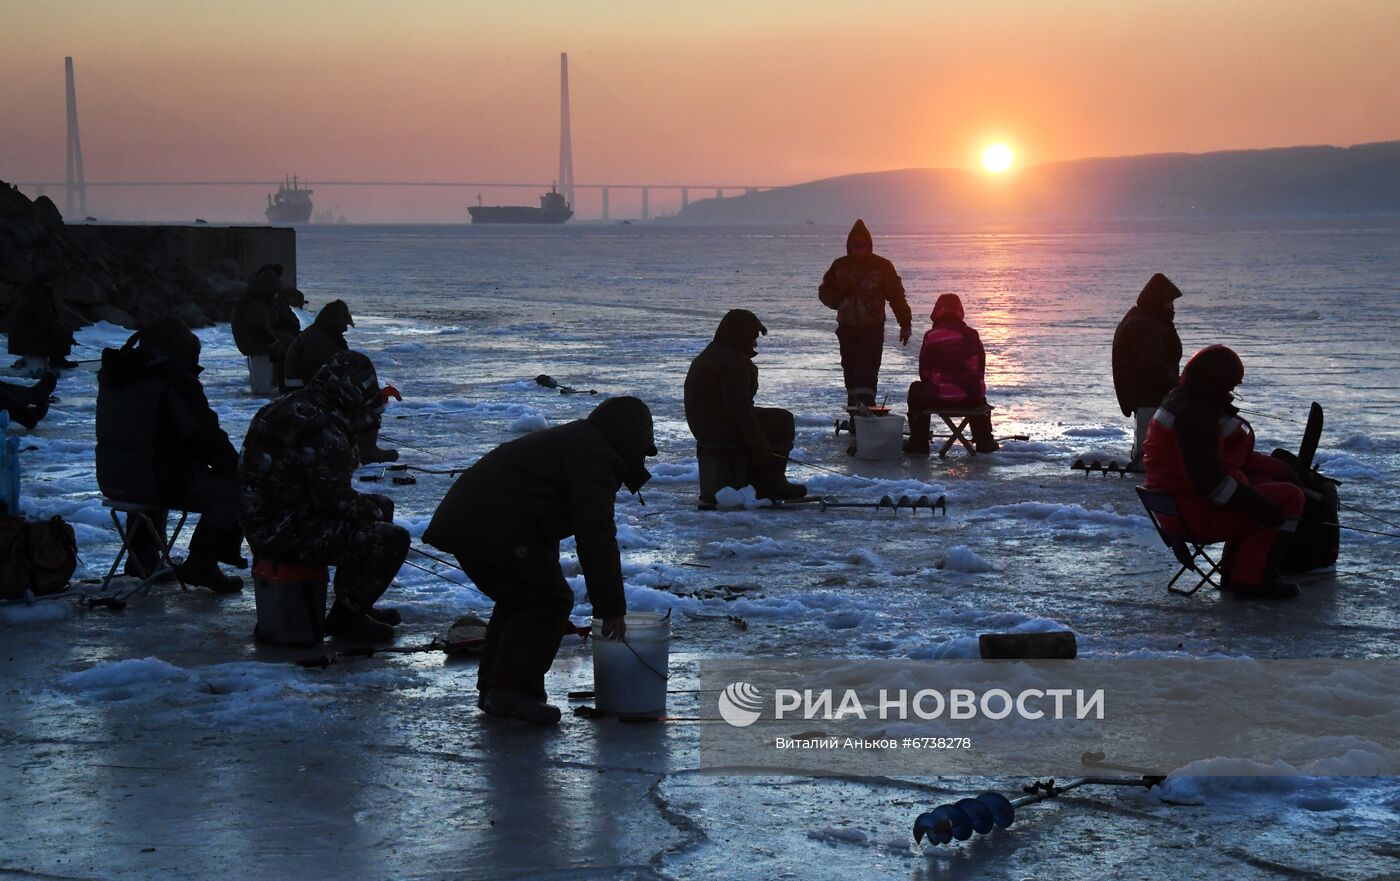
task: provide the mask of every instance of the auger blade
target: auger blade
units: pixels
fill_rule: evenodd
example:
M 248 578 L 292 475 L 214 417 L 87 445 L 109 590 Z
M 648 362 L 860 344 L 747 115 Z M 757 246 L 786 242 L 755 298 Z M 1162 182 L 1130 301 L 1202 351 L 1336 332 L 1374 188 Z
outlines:
M 916 819 L 913 832 L 916 844 L 921 842 L 926 836 L 930 844 L 936 845 L 947 844 L 952 840 L 952 828 L 950 823 L 947 819 L 935 816 L 936 812 L 926 812 Z
M 994 821 L 991 809 L 984 803 L 974 798 L 966 798 L 955 803 L 954 807 L 962 811 L 969 817 L 973 830 L 979 834 L 987 834 L 994 827 Z
M 993 823 L 999 828 L 1008 828 L 1014 820 L 1014 807 L 1004 795 L 996 792 L 988 792 L 977 796 L 976 800 L 985 805 L 991 812 Z

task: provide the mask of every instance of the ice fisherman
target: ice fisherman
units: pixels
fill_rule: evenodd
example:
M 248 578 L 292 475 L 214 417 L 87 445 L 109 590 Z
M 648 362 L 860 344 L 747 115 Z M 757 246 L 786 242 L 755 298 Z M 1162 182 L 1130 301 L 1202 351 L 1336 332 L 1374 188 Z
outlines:
M 758 367 L 754 364 L 759 338 L 769 332 L 753 312 L 737 308 L 724 314 L 710 343 L 690 364 L 684 386 L 685 418 L 696 441 L 698 458 L 732 458 L 741 460 L 758 497 L 780 501 L 805 497 L 806 486 L 789 482 L 784 474 L 795 437 L 794 415 L 786 409 L 754 406 L 758 386 Z M 701 507 L 713 507 L 715 499 L 702 493 Z
M 337 299 L 326 304 L 318 313 L 312 324 L 298 335 L 287 350 L 283 366 L 284 391 L 300 388 L 335 354 L 350 349 L 345 337 L 348 328 L 355 325 L 348 305 L 342 300 Z M 399 455 L 397 450 L 378 448 L 379 424 L 359 436 L 361 464 L 369 464 L 398 461 Z
M 287 351 L 300 331 L 300 323 L 292 307 L 292 299 L 300 294 L 284 290 L 282 285 L 283 267 L 275 263 L 262 266 L 253 275 L 245 292 L 237 302 L 231 316 L 231 328 L 236 347 L 246 356 L 267 355 L 270 359 L 280 383 L 280 375 Z
M 1199 542 L 1225 542 L 1222 587 L 1241 599 L 1286 599 L 1300 595 L 1298 585 L 1278 579 L 1278 566 L 1304 506 L 1304 492 L 1295 484 L 1291 464 L 1254 451 L 1254 432 L 1232 404 L 1232 392 L 1244 378 L 1244 365 L 1236 353 L 1223 345 L 1211 345 L 1192 356 L 1182 372 L 1179 386 L 1166 395 L 1151 421 L 1144 447 L 1147 488 L 1169 493 L 1178 508 L 1186 533 Z
M 963 304 L 956 294 L 947 293 L 938 297 L 931 315 L 932 327 L 925 333 L 921 346 L 919 362 L 920 379 L 910 383 L 907 401 L 911 435 L 904 448 L 906 453 L 926 455 L 930 452 L 930 427 L 932 410 L 971 409 L 986 405 L 986 354 L 978 332 L 966 323 Z M 998 451 L 999 446 L 993 434 L 990 413 L 972 417 L 970 422 L 976 452 L 987 453 Z
M 1151 421 L 1164 397 L 1178 385 L 1182 347 L 1174 322 L 1174 301 L 1183 295 L 1179 288 L 1161 273 L 1156 273 L 1147 282 L 1135 302 L 1117 326 L 1112 345 L 1112 375 L 1118 402 L 1124 415 L 1134 418 L 1134 437 L 1129 470 L 1141 473 L 1143 469 L 1143 445 Z
M 208 401 L 199 378 L 201 342 L 182 320 L 170 316 L 152 322 L 130 337 L 123 347 L 103 349 L 96 406 L 96 466 L 99 489 L 110 499 L 201 514 L 190 540 L 188 557 L 175 571 L 182 583 L 208 588 L 216 593 L 237 593 L 243 588 L 242 578 L 220 571 L 219 563 L 244 569 L 236 476 L 238 455 Z M 159 552 L 150 538 L 137 533 L 124 573 L 144 579 L 156 573 Z M 152 520 L 158 529 L 164 529 L 167 514 L 163 511 Z
M 53 370 L 45 370 L 43 374 L 33 386 L 26 386 L 16 383 L 0 382 L 0 409 L 6 412 L 13 423 L 32 429 L 47 415 L 50 404 L 50 398 L 57 384 L 58 376 Z
M 390 641 L 402 616 L 394 607 L 375 608 L 406 559 L 410 541 L 408 531 L 393 523 L 394 503 L 384 495 L 356 493 L 351 480 L 358 461 L 358 436 L 377 423 L 385 401 L 371 360 L 360 352 L 348 351 L 335 354 L 304 387 L 260 409 L 249 427 L 238 469 L 242 520 L 252 552 L 260 562 L 335 567 L 335 600 L 325 619 L 325 632 L 340 639 L 374 642 Z
M 823 304 L 837 312 L 837 335 L 849 405 L 874 405 L 877 399 L 879 370 L 882 362 L 887 302 L 899 324 L 901 344 L 907 345 L 912 333 L 912 316 L 901 280 L 892 262 L 873 252 L 873 240 L 863 220 L 857 219 L 847 238 L 847 254 L 834 261 L 824 276 L 819 288 L 819 298 Z
M 67 359 L 75 342 L 71 328 L 59 316 L 54 291 L 44 275 L 40 274 L 34 276 L 19 289 L 7 316 L 9 353 L 22 359 L 33 358 L 41 360 L 47 369 L 59 370 L 76 367 L 76 363 Z
M 573 535 L 588 597 L 606 638 L 624 639 L 626 604 L 614 516 L 615 496 L 622 486 L 637 494 L 650 478 L 644 460 L 657 454 L 649 408 L 635 396 L 606 399 L 584 419 L 542 430 L 502 444 L 481 458 L 458 478 L 436 510 L 423 536 L 425 542 L 454 556 L 477 588 L 494 602 L 478 669 L 478 708 L 489 714 L 544 724 L 557 724 L 560 710 L 546 701 L 545 676 L 555 657 L 576 598 L 559 565 L 560 541 Z

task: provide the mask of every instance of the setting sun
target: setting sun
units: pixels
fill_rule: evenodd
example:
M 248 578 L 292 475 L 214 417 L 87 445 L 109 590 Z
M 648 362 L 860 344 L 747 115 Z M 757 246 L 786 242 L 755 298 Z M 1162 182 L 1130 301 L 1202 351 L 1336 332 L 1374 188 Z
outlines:
M 985 169 L 993 173 L 1001 173 L 1006 171 L 1012 166 L 1014 159 L 1013 151 L 1004 144 L 997 143 L 987 146 L 982 153 L 981 160 Z

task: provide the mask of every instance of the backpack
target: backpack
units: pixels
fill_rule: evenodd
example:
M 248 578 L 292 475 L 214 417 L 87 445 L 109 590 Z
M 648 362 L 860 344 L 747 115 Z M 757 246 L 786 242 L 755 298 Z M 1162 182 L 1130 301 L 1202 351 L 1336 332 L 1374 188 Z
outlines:
M 31 522 L 18 517 L 4 516 L 0 518 L 0 600 L 20 600 L 60 593 L 67 589 L 78 562 L 76 539 L 73 527 L 56 516 L 49 520 Z

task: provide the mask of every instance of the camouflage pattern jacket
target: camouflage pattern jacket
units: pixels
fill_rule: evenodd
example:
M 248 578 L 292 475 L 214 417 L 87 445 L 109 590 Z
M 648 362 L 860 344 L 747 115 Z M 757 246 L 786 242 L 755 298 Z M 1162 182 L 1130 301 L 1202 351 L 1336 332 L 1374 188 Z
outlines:
M 312 384 L 262 408 L 250 425 L 239 464 L 240 518 L 254 554 L 280 560 L 293 556 L 301 563 L 317 559 L 316 546 L 335 543 L 356 523 L 391 520 L 393 508 L 390 498 L 354 491 L 351 477 L 358 464 L 357 434 L 369 428 L 379 413 L 363 407 L 364 394 L 349 377 L 337 375 L 328 367 L 317 374 Z

